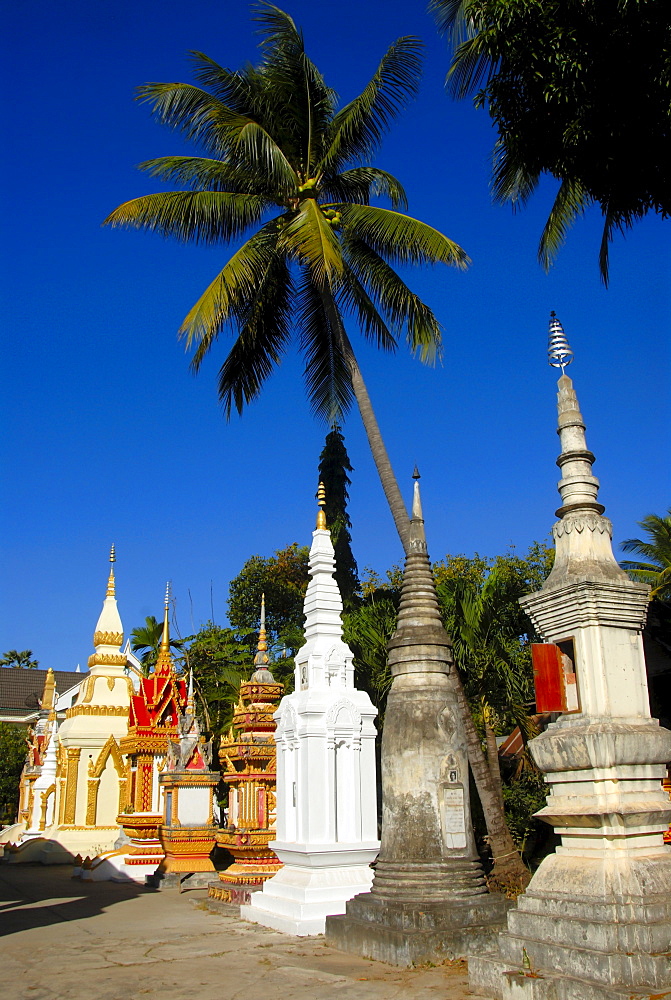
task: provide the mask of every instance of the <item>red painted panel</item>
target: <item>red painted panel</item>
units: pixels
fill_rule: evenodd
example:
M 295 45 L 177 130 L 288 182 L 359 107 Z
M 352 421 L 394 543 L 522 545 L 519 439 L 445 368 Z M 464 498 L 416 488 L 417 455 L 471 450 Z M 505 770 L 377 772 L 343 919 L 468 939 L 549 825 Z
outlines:
M 562 712 L 566 710 L 564 673 L 562 662 L 562 654 L 560 649 L 557 645 L 549 643 L 542 644 L 532 644 L 532 659 L 534 674 L 534 681 L 536 696 L 536 709 L 537 713 L 550 712 Z

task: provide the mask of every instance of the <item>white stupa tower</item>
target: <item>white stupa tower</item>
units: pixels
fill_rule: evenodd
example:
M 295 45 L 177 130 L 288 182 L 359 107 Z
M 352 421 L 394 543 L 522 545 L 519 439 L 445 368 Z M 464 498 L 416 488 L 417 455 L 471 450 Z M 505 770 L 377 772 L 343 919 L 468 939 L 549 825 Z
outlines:
M 377 827 L 374 707 L 366 693 L 355 689 L 352 654 L 342 638 L 342 601 L 334 575 L 334 551 L 324 512 L 324 488 L 320 483 L 318 516 L 309 557 L 310 580 L 304 602 L 306 641 L 295 658 L 295 692 L 283 698 L 275 715 L 277 754 L 277 839 L 269 844 L 285 866 L 241 910 L 242 917 L 297 936 L 324 933 L 326 915 L 344 913 L 347 900 L 370 889 L 373 873 L 369 866 L 378 853 Z
M 114 570 L 115 550 L 113 545 L 110 554 L 110 569 L 105 597 L 93 636 L 94 653 L 88 658 L 89 675 L 82 684 L 75 704 L 68 710 L 58 733 L 58 751 L 59 757 L 55 822 L 39 860 L 62 862 L 74 856 L 94 856 L 102 850 L 111 849 L 119 835 L 117 816 L 124 803 L 128 772 L 119 747 L 119 741 L 127 732 L 129 707 L 133 686 L 125 671 L 126 657 L 122 652 L 123 628 L 117 604 Z
M 556 552 L 554 567 L 540 590 L 520 600 L 551 652 L 553 646 L 572 664 L 577 681 L 577 701 L 528 746 L 550 789 L 546 806 L 535 814 L 553 826 L 562 844 L 540 864 L 527 889 L 509 913 L 507 931 L 499 936 L 499 952 L 469 960 L 470 986 L 475 992 L 511 1000 L 608 1000 L 671 995 L 671 851 L 662 840 L 671 816 L 671 804 L 661 784 L 671 752 L 671 732 L 650 717 L 642 636 L 647 610 L 648 586 L 631 581 L 615 561 L 611 545 L 612 527 L 598 498 L 599 480 L 592 474 L 593 455 L 587 448 L 584 423 L 572 381 L 563 371 L 573 355 L 553 313 L 550 326 L 550 364 L 563 370 L 558 382 L 559 484 L 561 503 L 553 530 Z

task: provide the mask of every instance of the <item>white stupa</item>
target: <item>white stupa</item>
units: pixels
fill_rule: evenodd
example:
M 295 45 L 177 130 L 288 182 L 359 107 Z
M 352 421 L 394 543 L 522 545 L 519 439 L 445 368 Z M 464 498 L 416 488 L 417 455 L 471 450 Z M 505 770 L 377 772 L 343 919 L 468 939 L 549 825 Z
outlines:
M 277 839 L 269 844 L 285 866 L 240 910 L 244 918 L 297 936 L 324 933 L 326 915 L 345 913 L 347 899 L 370 889 L 373 874 L 370 864 L 378 854 L 376 795 L 375 734 L 374 718 L 377 712 L 366 693 L 355 689 L 351 651 L 342 639 L 342 601 L 334 575 L 334 551 L 324 514 L 324 488 L 320 483 L 317 527 L 313 534 L 309 563 L 310 580 L 304 602 L 306 642 L 295 658 L 295 692 L 283 698 L 275 715 L 277 754 Z

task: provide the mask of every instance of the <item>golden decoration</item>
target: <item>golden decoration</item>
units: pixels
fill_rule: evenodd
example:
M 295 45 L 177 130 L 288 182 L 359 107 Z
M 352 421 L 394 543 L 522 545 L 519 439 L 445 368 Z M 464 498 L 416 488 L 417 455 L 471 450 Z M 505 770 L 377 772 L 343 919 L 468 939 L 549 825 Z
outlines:
M 93 653 L 88 659 L 88 664 L 89 668 L 96 665 L 107 665 L 126 666 L 126 657 L 121 654 L 103 654 Z
M 320 482 L 318 487 L 317 498 L 319 509 L 317 516 L 316 527 L 317 530 L 326 530 L 326 517 L 324 507 L 325 507 L 326 499 L 325 488 L 323 482 Z
M 87 826 L 96 826 L 97 802 L 100 778 L 88 778 L 86 816 L 86 822 Z
M 78 700 L 78 704 L 85 704 L 90 702 L 93 696 L 94 690 L 95 678 L 90 676 L 84 680 L 84 682 L 81 688 Z
M 52 710 L 54 705 L 55 685 L 55 677 L 53 669 L 49 668 L 47 671 L 47 675 L 45 681 L 42 698 L 40 706 L 42 710 Z
M 111 632 L 95 631 L 93 637 L 93 645 L 96 647 L 100 645 L 110 645 L 118 647 L 123 641 L 123 632 Z
M 77 704 L 66 710 L 66 718 L 70 718 L 81 715 L 86 716 L 94 715 L 101 716 L 128 716 L 128 708 L 125 706 L 106 706 Z
M 77 789 L 78 766 L 81 753 L 81 748 L 73 747 L 68 747 L 66 751 L 67 755 L 67 767 L 65 796 L 64 819 L 64 824 L 73 824 L 75 820 Z

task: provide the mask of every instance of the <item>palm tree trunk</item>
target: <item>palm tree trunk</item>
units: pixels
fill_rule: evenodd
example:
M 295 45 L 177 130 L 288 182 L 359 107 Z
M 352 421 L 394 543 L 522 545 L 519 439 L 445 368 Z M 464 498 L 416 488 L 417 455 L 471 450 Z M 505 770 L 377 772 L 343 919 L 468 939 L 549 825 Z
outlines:
M 330 293 L 322 292 L 322 300 L 330 325 L 340 340 L 349 368 L 352 386 L 372 454 L 378 473 L 404 552 L 407 554 L 409 545 L 409 520 L 406 506 L 390 462 L 365 383 L 362 376 L 350 342 Z
M 489 706 L 483 702 L 482 705 L 486 747 L 488 764 L 494 785 L 502 794 L 502 784 L 500 768 L 499 764 L 498 751 L 495 734 L 489 720 Z
M 500 777 L 498 783 L 494 781 L 493 775 L 481 744 L 456 666 L 454 664 L 448 676 L 457 700 L 465 733 L 468 757 L 486 823 L 489 843 L 494 863 L 488 881 L 490 888 L 516 895 L 525 888 L 530 879 L 530 875 L 515 845 L 506 822 Z
M 489 881 L 492 888 L 517 893 L 527 885 L 530 875 L 516 848 L 506 822 L 501 787 L 495 784 L 486 758 L 455 665 L 450 672 L 449 677 L 455 691 L 465 733 L 468 757 L 485 818 L 494 865 Z M 322 294 L 323 305 L 332 329 L 340 339 L 343 351 L 349 365 L 353 389 L 380 479 L 405 553 L 409 550 L 409 520 L 406 508 L 384 444 L 368 393 L 348 338 L 332 296 L 325 290 Z

